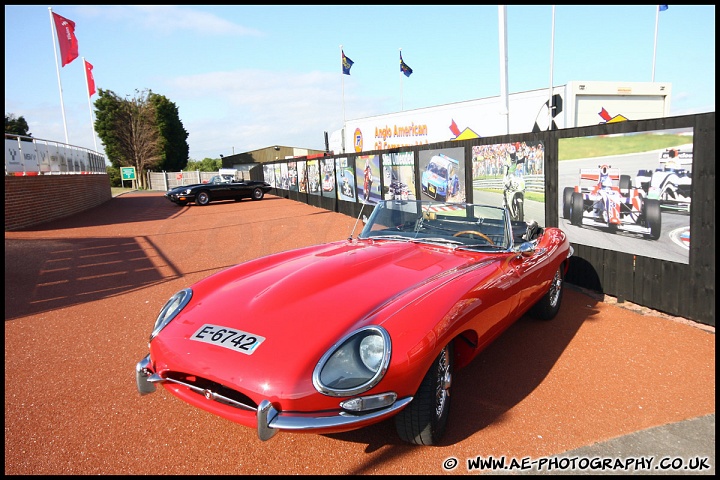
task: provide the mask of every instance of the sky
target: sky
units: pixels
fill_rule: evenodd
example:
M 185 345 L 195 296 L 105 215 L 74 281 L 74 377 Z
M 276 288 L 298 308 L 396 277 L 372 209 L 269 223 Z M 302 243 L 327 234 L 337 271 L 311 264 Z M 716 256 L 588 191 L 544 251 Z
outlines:
M 5 5 L 5 113 L 24 117 L 34 138 L 65 142 L 65 122 L 69 144 L 104 152 L 101 141 L 94 133 L 82 58 L 92 65 L 96 88 L 111 91 L 123 98 L 133 98 L 147 89 L 174 102 L 188 137 L 190 161 L 221 157 L 276 145 L 325 150 L 325 135 L 342 128 L 343 121 L 501 95 L 501 67 L 498 5 L 407 5 L 255 6 Z M 553 23 L 553 6 L 507 5 L 507 94 L 547 88 L 575 81 L 651 82 L 655 82 L 672 82 L 670 116 L 715 112 L 715 5 L 671 5 L 656 17 L 657 5 L 599 6 L 556 6 Z M 51 26 L 50 11 L 74 21 L 80 56 L 58 70 L 59 52 Z M 341 50 L 354 62 L 349 75 L 342 75 Z M 400 73 L 399 54 L 414 71 L 409 78 Z

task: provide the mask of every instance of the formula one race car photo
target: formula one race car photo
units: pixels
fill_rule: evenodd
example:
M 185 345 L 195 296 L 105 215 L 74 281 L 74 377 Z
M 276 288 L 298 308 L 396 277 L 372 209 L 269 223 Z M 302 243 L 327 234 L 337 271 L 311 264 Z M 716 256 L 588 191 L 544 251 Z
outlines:
M 609 165 L 599 165 L 597 169 L 580 169 L 580 185 L 575 187 L 566 187 L 563 192 L 563 218 L 570 221 L 573 226 L 589 225 L 606 229 L 610 233 L 615 233 L 620 229 L 630 232 L 639 233 L 654 240 L 659 239 L 661 232 L 661 213 L 659 200 L 646 198 L 644 190 L 632 187 L 630 175 L 620 175 L 620 170 Z
M 635 179 L 635 187 L 640 188 L 646 193 L 647 198 L 660 200 L 660 206 L 666 209 L 689 212 L 691 202 L 693 149 L 683 149 L 671 148 L 660 152 L 659 167 L 654 170 L 640 170 Z

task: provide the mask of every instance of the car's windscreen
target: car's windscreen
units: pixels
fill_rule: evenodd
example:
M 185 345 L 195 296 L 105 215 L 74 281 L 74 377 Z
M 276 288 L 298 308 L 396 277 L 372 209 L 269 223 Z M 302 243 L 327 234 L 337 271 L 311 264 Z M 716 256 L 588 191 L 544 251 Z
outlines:
M 419 201 L 386 200 L 378 203 L 359 236 L 362 239 L 370 238 L 394 241 L 411 241 L 443 245 L 454 248 L 497 251 L 509 248 L 508 228 L 504 209 L 491 206 L 468 204 L 459 204 Z

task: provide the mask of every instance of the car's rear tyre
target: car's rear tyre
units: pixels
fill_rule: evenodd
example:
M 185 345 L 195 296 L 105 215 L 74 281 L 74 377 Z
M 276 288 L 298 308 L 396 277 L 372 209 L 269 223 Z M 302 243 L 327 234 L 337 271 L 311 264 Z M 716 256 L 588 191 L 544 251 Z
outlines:
M 571 206 L 570 217 L 572 225 L 580 226 L 582 224 L 583 212 L 583 194 L 579 192 L 573 192 L 571 198 Z
M 454 358 L 452 342 L 445 346 L 434 361 L 425 376 L 412 402 L 395 416 L 396 431 L 403 441 L 418 445 L 435 445 L 440 441 L 446 429 L 450 407 L 450 389 L 452 381 Z
M 206 191 L 202 191 L 198 192 L 195 199 L 195 203 L 200 206 L 204 206 L 210 203 L 210 197 L 208 192 Z
M 647 226 L 650 230 L 650 238 L 656 240 L 661 236 L 661 209 L 659 200 L 653 199 L 646 199 L 643 203 L 643 207 L 645 211 L 645 219 Z
M 574 192 L 574 187 L 566 187 L 563 191 L 563 217 L 566 221 L 570 219 L 572 203 L 572 196 Z
M 530 315 L 541 320 L 551 320 L 556 316 L 559 310 L 562 298 L 564 288 L 564 270 L 561 264 L 558 268 L 545 295 L 530 309 Z
M 253 191 L 252 196 L 252 200 L 257 201 L 257 200 L 261 200 L 264 196 L 264 191 L 260 188 L 255 188 Z

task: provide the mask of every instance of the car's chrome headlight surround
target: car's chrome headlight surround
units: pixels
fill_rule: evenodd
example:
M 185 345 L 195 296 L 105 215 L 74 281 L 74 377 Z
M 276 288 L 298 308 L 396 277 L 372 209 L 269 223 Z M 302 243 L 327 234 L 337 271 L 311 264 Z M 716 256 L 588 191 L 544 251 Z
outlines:
M 180 311 L 188 304 L 192 297 L 192 291 L 190 288 L 186 288 L 174 294 L 166 303 L 161 310 L 157 318 L 152 332 L 150 336 L 150 341 L 157 336 L 162 329 L 175 318 Z
M 391 355 L 391 343 L 390 336 L 384 328 L 374 325 L 364 327 L 352 332 L 333 345 L 320 359 L 313 372 L 313 383 L 318 392 L 326 395 L 339 397 L 357 395 L 369 390 L 380 382 L 387 370 Z

